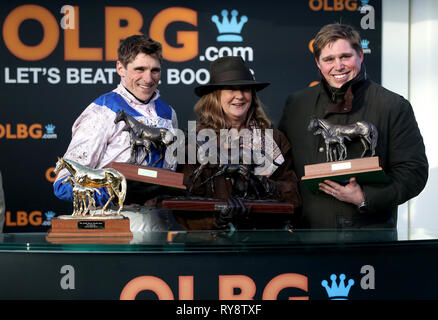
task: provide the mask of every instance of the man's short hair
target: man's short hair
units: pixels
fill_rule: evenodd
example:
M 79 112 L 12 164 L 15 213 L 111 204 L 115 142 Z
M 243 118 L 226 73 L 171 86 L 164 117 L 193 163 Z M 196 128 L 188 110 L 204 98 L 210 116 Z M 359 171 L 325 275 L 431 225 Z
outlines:
M 323 48 L 327 45 L 336 41 L 339 39 L 343 39 L 347 40 L 355 51 L 360 55 L 362 50 L 361 43 L 361 39 L 359 34 L 352 26 L 343 24 L 336 23 L 326 25 L 318 32 L 313 43 L 313 52 L 316 59 L 319 60 L 320 55 Z
M 160 43 L 150 38 L 143 35 L 133 35 L 121 41 L 121 42 L 118 48 L 118 59 L 122 64 L 125 67 L 131 62 L 135 60 L 136 56 L 140 53 L 145 53 L 143 54 L 154 56 L 162 63 L 162 47 Z

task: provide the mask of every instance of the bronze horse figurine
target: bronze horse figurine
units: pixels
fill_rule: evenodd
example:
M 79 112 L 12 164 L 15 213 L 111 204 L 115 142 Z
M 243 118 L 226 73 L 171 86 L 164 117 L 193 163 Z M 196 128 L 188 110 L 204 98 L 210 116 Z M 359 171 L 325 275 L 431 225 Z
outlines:
M 329 146 L 338 142 L 339 146 L 340 161 L 347 158 L 347 154 L 344 139 L 350 140 L 357 138 L 359 138 L 364 148 L 364 150 L 361 155 L 362 159 L 368 150 L 371 152 L 371 156 L 375 156 L 375 149 L 377 145 L 378 135 L 378 131 L 374 125 L 365 121 L 358 121 L 352 124 L 346 125 L 340 125 L 334 124 L 324 119 L 312 118 L 309 123 L 308 128 L 309 131 L 315 130 L 315 134 L 322 134 L 327 147 L 326 154 L 327 152 L 327 161 L 333 161 L 331 154 L 333 150 Z
M 328 132 L 320 128 L 314 132 L 314 136 L 315 135 L 321 134 L 323 138 L 326 145 L 326 153 L 327 161 L 341 161 L 346 159 L 347 155 L 347 149 L 344 143 L 344 138 L 350 139 L 349 137 L 339 136 L 330 136 Z
M 158 162 L 164 158 L 165 150 L 174 140 L 174 136 L 168 129 L 152 127 L 142 124 L 133 117 L 122 110 L 119 110 L 114 121 L 115 124 L 123 120 L 126 125 L 123 130 L 129 132 L 130 136 L 131 154 L 130 163 L 136 163 L 138 151 L 138 147 L 143 147 L 145 152 L 144 156 L 138 164 L 142 164 L 148 155 L 147 166 L 151 161 L 151 148 L 152 146 L 159 151 L 159 158 L 152 164 L 152 168 L 156 166 Z
M 211 163 L 208 161 L 209 157 L 206 153 L 197 153 L 199 158 L 201 165 L 192 172 L 190 176 L 190 184 L 188 190 L 191 194 L 196 182 L 200 177 L 204 169 L 209 168 L 218 170 L 215 173 L 200 183 L 198 187 L 200 187 L 210 182 L 210 186 L 213 193 L 215 192 L 214 181 L 215 178 L 223 175 L 227 179 L 231 179 L 232 183 L 233 191 L 239 192 L 243 194 L 242 198 L 246 199 L 250 194 L 250 190 L 252 190 L 254 196 L 258 199 L 262 199 L 261 192 L 265 195 L 271 196 L 275 193 L 274 187 L 264 175 L 254 175 L 255 162 L 253 156 L 250 163 L 246 164 L 239 161 L 239 163 L 228 163 L 220 164 L 219 156 L 216 163 Z M 243 149 L 239 147 L 239 160 L 243 160 Z M 272 161 L 273 164 L 280 166 L 274 161 Z M 218 149 L 217 156 L 221 153 Z M 197 147 L 201 147 L 200 146 L 197 141 Z

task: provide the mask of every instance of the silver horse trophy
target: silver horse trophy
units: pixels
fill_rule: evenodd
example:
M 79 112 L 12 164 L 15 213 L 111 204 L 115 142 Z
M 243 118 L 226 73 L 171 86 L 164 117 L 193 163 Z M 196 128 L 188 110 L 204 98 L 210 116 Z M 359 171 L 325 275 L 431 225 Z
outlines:
M 88 167 L 71 160 L 58 157 L 58 161 L 55 168 L 54 173 L 58 174 L 60 170 L 65 169 L 73 176 L 63 183 L 71 182 L 72 186 L 74 199 L 74 211 L 72 216 L 86 215 L 90 211 L 91 205 L 95 205 L 94 198 L 94 192 L 101 192 L 97 188 L 105 187 L 107 190 L 110 197 L 102 209 L 102 216 L 112 200 L 117 196 L 119 209 L 115 215 L 121 215 L 121 211 L 126 197 L 127 187 L 126 179 L 123 174 L 112 168 L 92 169 Z M 86 199 L 88 199 L 89 204 L 87 208 L 85 208 Z

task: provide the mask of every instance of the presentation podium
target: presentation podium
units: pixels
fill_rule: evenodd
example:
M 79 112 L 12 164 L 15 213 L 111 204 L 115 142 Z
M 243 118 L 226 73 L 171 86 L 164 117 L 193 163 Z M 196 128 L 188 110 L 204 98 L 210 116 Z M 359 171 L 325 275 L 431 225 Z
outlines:
M 134 299 L 139 300 L 232 300 L 237 299 L 254 300 L 331 300 L 337 298 L 352 300 L 409 300 L 413 299 L 432 300 L 438 299 L 436 270 L 438 270 L 438 230 L 412 231 L 409 240 L 399 236 L 395 230 L 298 230 L 178 231 L 133 233 L 133 237 L 129 244 L 108 243 L 51 243 L 45 239 L 46 233 L 5 233 L 0 238 L 0 299 L 75 300 L 99 299 L 104 300 Z M 345 288 L 340 293 L 335 290 L 338 285 Z

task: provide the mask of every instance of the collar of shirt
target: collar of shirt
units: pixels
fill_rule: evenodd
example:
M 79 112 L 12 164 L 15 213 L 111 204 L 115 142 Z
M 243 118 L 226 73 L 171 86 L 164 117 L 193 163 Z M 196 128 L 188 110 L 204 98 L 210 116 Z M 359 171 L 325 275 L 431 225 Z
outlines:
M 348 82 L 344 84 L 341 88 L 334 88 L 330 87 L 326 80 L 322 77 L 321 84 L 321 94 L 325 93 L 333 103 L 336 103 L 332 108 L 325 113 L 324 118 L 326 118 L 329 114 L 338 113 L 346 113 L 350 112 L 352 108 L 352 104 L 354 97 L 354 92 L 360 85 L 363 81 L 367 80 L 367 75 L 364 63 L 362 64 L 361 69 L 357 76 Z
M 117 88 L 118 93 L 133 107 L 136 109 L 149 116 L 152 115 L 156 117 L 157 115 L 155 109 L 155 105 L 154 101 L 159 98 L 160 94 L 158 89 L 155 90 L 154 95 L 150 100 L 146 103 L 140 101 L 130 92 L 120 83 Z

